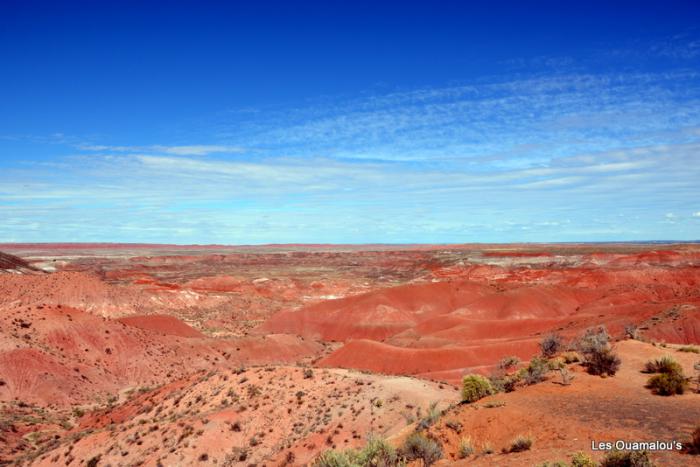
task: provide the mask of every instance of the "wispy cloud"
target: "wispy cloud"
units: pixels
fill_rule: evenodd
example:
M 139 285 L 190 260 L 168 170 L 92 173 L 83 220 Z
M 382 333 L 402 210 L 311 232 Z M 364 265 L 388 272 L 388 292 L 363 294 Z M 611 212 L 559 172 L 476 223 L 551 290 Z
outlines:
M 332 98 L 302 106 L 264 109 L 254 112 L 227 112 L 192 130 L 201 144 L 82 144 L 62 135 L 63 145 L 75 148 L 73 155 L 47 161 L 26 161 L 5 167 L 0 176 L 0 235 L 0 239 L 43 240 L 50 225 L 51 240 L 115 240 L 242 243 L 277 242 L 525 241 L 700 238 L 700 212 L 696 212 L 700 189 L 700 76 L 692 69 L 682 67 L 657 73 L 583 73 L 564 70 L 545 76 L 513 76 L 463 85 L 405 90 L 346 99 Z
M 243 148 L 227 145 L 189 145 L 173 146 L 159 145 L 137 146 L 116 146 L 88 144 L 83 143 L 76 146 L 79 150 L 102 152 L 133 153 L 141 153 L 145 152 L 154 153 L 184 156 L 204 156 L 209 154 L 224 153 L 232 154 L 244 152 Z

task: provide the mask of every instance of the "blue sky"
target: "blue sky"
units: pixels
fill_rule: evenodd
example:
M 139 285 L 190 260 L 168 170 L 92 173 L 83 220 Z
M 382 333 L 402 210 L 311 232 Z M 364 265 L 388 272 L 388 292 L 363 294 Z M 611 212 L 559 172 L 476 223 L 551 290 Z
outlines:
M 247 244 L 260 243 L 416 243 L 700 239 L 700 4 L 693 2 L 587 2 L 583 5 L 561 2 L 475 2 L 373 3 L 354 2 L 229 4 L 222 2 L 4 2 L 0 11 L 0 242 L 96 241 Z

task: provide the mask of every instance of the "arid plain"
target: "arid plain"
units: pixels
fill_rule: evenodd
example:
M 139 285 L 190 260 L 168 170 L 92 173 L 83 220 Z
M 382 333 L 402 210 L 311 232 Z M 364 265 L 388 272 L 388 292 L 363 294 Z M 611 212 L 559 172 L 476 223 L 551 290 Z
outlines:
M 441 454 L 435 465 L 533 465 L 568 460 L 579 450 L 599 461 L 606 453 L 591 451 L 591 441 L 627 440 L 688 442 L 700 419 L 700 395 L 696 391 L 700 336 L 700 246 L 696 244 L 563 244 L 398 246 L 284 245 L 240 247 L 95 244 L 0 244 L 0 442 L 0 463 L 27 465 L 311 465 L 323 451 L 362 447 L 373 434 L 399 449 L 415 431 L 439 445 Z M 537 381 L 521 382 L 471 403 L 462 403 L 462 378 L 468 374 L 510 377 L 542 353 L 542 340 L 553 335 L 562 340 L 551 364 Z M 577 338 L 604 325 L 620 364 L 615 376 L 591 375 L 574 355 Z M 646 387 L 645 362 L 671 355 L 688 378 L 685 393 L 663 397 Z M 658 465 L 697 465 L 698 459 L 686 449 L 650 453 Z M 507 451 L 518 435 L 531 440 L 528 449 Z M 503 357 L 514 357 L 512 366 L 503 365 Z

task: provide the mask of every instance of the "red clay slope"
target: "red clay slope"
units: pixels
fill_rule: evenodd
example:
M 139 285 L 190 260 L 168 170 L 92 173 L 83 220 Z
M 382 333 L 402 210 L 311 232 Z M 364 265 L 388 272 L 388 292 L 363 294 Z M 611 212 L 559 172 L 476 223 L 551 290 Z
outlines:
M 106 316 L 121 316 L 131 314 L 139 310 L 148 309 L 153 301 L 142 291 L 128 287 L 119 287 L 107 284 L 94 275 L 76 272 L 59 272 L 51 274 L 31 275 L 20 275 L 8 274 L 0 277 L 0 307 L 19 305 L 58 305 L 71 306 Z
M 259 330 L 265 332 L 279 332 L 344 342 L 344 346 L 319 362 L 319 366 L 356 368 L 394 374 L 431 375 L 456 383 L 464 372 L 485 371 L 503 357 L 511 354 L 527 360 L 538 352 L 537 344 L 544 334 L 556 331 L 568 338 L 574 338 L 589 327 L 604 324 L 615 335 L 622 335 L 625 325 L 636 324 L 647 338 L 685 344 L 700 342 L 700 269 L 694 261 L 695 256 L 651 252 L 637 255 L 618 255 L 612 266 L 520 265 L 510 267 L 482 265 L 452 269 L 450 281 L 409 284 L 309 306 L 297 311 L 284 311 L 270 318 Z
M 117 320 L 130 326 L 163 334 L 184 337 L 205 337 L 202 333 L 174 317 L 167 315 L 140 315 L 121 318 Z
M 295 362 L 318 355 L 321 345 L 290 336 L 278 335 L 221 340 L 208 338 L 190 337 L 185 338 L 130 326 L 119 321 L 107 319 L 72 308 L 58 306 L 5 309 L 0 312 L 0 376 L 4 383 L 0 385 L 0 401 L 16 400 L 33 403 L 63 405 L 93 401 L 96 395 L 109 395 L 128 387 L 157 385 L 198 370 L 220 368 L 236 368 L 242 365 Z M 166 321 L 170 327 L 181 331 L 188 326 L 172 318 Z
M 490 292 L 490 288 L 485 285 L 474 284 L 467 281 L 454 281 L 419 284 L 410 284 L 339 299 L 326 301 L 306 307 L 298 311 L 284 311 L 272 317 L 259 328 L 263 332 L 286 333 L 320 338 L 331 341 L 344 341 L 355 338 L 382 340 L 413 327 L 418 323 L 454 310 L 474 301 Z

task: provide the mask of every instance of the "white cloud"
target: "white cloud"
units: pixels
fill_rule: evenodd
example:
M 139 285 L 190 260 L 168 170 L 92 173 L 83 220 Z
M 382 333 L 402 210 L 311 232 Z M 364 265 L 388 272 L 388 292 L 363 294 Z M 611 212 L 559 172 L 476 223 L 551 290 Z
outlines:
M 687 72 L 658 74 L 576 75 L 510 80 L 466 86 L 414 90 L 302 108 L 247 113 L 238 120 L 215 121 L 196 141 L 210 141 L 218 144 L 160 145 L 79 145 L 80 156 L 51 160 L 51 166 L 37 162 L 0 171 L 0 217 L 14 220 L 0 224 L 0 238 L 16 238 L 38 222 L 68 236 L 80 232 L 84 239 L 118 240 L 120 234 L 131 240 L 181 240 L 228 243 L 279 241 L 445 241 L 699 238 L 700 232 L 678 208 L 700 198 L 700 132 L 700 89 Z
M 148 152 L 184 156 L 201 156 L 216 153 L 239 153 L 244 152 L 244 149 L 236 146 L 222 145 L 191 145 L 175 146 L 159 145 L 137 146 L 114 146 L 102 145 L 82 144 L 77 147 L 84 151 L 116 152 L 131 153 Z

